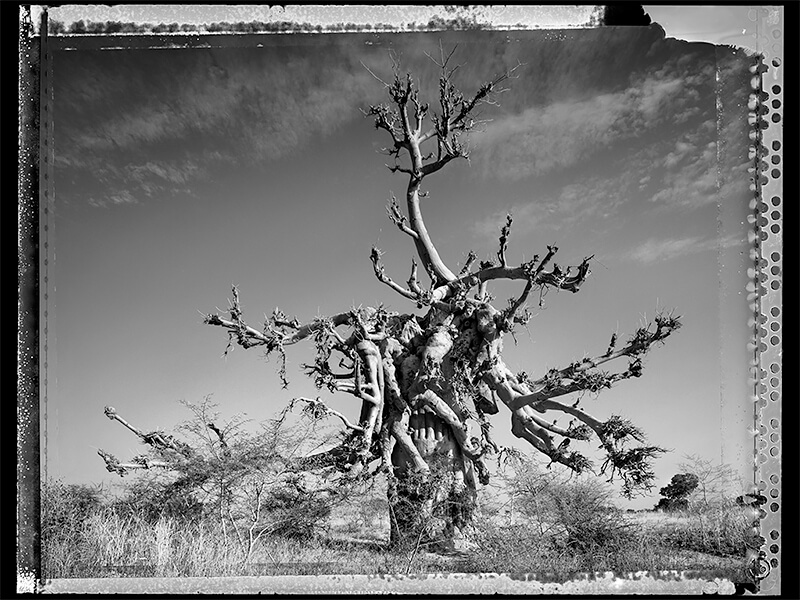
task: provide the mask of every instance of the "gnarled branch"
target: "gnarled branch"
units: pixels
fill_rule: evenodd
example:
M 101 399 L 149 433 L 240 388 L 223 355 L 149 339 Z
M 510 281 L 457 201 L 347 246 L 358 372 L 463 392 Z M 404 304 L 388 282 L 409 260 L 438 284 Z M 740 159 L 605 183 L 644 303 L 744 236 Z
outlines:
M 347 417 L 340 412 L 333 409 L 326 405 L 319 397 L 315 398 L 297 397 L 291 401 L 290 406 L 294 406 L 295 402 L 305 402 L 307 406 L 303 409 L 305 413 L 310 415 L 314 419 L 323 418 L 327 416 L 333 416 L 341 420 L 347 429 L 360 433 L 364 433 L 364 428 L 351 422 Z
M 387 207 L 387 212 L 391 221 L 404 233 L 405 233 L 414 239 L 418 239 L 418 234 L 408 226 L 408 220 L 402 213 L 396 199 L 393 194 L 389 204 Z
M 559 396 L 584 390 L 595 392 L 608 387 L 620 380 L 640 376 L 642 371 L 641 356 L 645 354 L 653 344 L 660 343 L 681 326 L 678 318 L 666 315 L 659 315 L 649 326 L 640 328 L 622 348 L 593 358 L 586 358 L 561 369 L 551 369 L 547 374 L 530 385 L 531 393 L 515 397 L 509 405 L 513 409 L 528 405 L 541 408 L 551 407 L 546 401 Z M 622 357 L 633 358 L 626 371 L 610 374 L 597 370 L 598 366 Z M 656 329 L 650 331 L 654 324 Z
M 154 468 L 161 468 L 168 469 L 174 467 L 171 463 L 157 460 L 144 456 L 133 457 L 132 462 L 126 463 L 121 462 L 112 454 L 98 448 L 97 453 L 105 461 L 107 470 L 112 473 L 116 473 L 121 476 L 123 476 L 132 470 L 144 470 Z
M 586 257 L 578 267 L 569 267 L 565 273 L 556 265 L 549 271 L 544 271 L 543 267 L 555 251 L 551 250 L 538 266 L 532 261 L 516 267 L 498 266 L 490 265 L 484 266 L 477 272 L 464 275 L 434 289 L 431 296 L 433 301 L 444 300 L 460 289 L 470 289 L 485 282 L 501 279 L 506 280 L 528 280 L 532 285 L 549 286 L 573 292 L 578 292 L 589 273 L 589 262 L 593 257 Z

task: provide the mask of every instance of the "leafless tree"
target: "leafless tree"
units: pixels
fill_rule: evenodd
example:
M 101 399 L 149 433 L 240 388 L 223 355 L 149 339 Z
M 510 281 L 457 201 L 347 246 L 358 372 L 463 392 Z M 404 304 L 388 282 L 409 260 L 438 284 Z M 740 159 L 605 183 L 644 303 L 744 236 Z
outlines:
M 704 508 L 727 502 L 733 502 L 736 496 L 743 491 L 744 486 L 735 470 L 729 465 L 716 462 L 712 460 L 703 458 L 698 455 L 686 455 L 683 462 L 678 465 L 682 471 L 695 475 L 698 479 L 698 484 L 691 495 L 690 500 L 696 503 L 701 503 Z
M 390 159 L 389 170 L 407 179 L 404 207 L 393 196 L 386 207 L 391 221 L 412 243 L 416 253 L 405 285 L 390 277 L 383 264 L 381 251 L 373 246 L 370 256 L 376 278 L 418 309 L 404 315 L 384 308 L 352 308 L 304 323 L 276 309 L 259 329 L 246 323 L 236 286 L 226 313 L 206 314 L 204 323 L 228 330 L 230 342 L 246 348 L 260 347 L 280 358 L 280 377 L 286 385 L 285 353 L 289 346 L 308 340 L 316 349 L 314 362 L 303 367 L 320 390 L 353 395 L 361 406 L 357 421 L 328 407 L 320 397 L 293 399 L 315 418 L 336 417 L 346 430 L 340 445 L 306 459 L 308 469 L 332 468 L 348 478 L 368 478 L 384 472 L 388 477 L 393 541 L 436 506 L 450 506 L 436 531 L 427 525 L 427 536 L 452 543 L 469 531 L 477 488 L 490 478 L 484 459 L 499 449 L 491 437 L 490 416 L 499 413 L 501 404 L 509 411 L 511 431 L 547 458 L 577 472 L 595 470 L 591 460 L 575 446 L 597 438 L 605 456 L 596 473 L 621 480 L 623 493 L 628 496 L 653 487 L 652 460 L 664 450 L 647 444 L 643 432 L 626 419 L 615 415 L 603 421 L 580 408 L 583 393 L 596 393 L 623 380 L 641 375 L 644 355 L 680 327 L 678 317 L 662 313 L 624 341 L 613 335 L 606 350 L 550 370 L 536 380 L 510 370 L 503 360 L 503 337 L 530 320 L 526 304 L 532 291 L 543 293 L 552 288 L 578 293 L 590 272 L 590 256 L 576 266 L 563 267 L 554 261 L 559 248 L 547 245 L 545 253 L 519 265 L 508 264 L 507 253 L 513 220 L 510 215 L 500 230 L 496 260 L 477 262 L 473 251 L 457 273 L 442 261 L 422 215 L 423 183 L 454 160 L 469 158 L 468 134 L 481 123 L 481 111 L 494 103 L 508 81 L 518 76 L 521 64 L 505 71 L 467 96 L 454 85 L 453 51 L 431 58 L 440 71 L 438 97 L 433 105 L 423 101 L 411 75 L 403 73 L 395 60 L 389 82 L 370 71 L 386 91 L 389 102 L 370 106 L 363 111 L 390 141 L 383 151 Z M 502 280 L 519 282 L 522 290 L 503 307 L 496 308 L 488 286 Z M 563 413 L 571 420 L 565 428 L 552 418 Z M 609 372 L 602 367 L 611 362 L 624 364 L 624 368 Z M 425 288 L 419 278 L 420 266 L 430 281 Z

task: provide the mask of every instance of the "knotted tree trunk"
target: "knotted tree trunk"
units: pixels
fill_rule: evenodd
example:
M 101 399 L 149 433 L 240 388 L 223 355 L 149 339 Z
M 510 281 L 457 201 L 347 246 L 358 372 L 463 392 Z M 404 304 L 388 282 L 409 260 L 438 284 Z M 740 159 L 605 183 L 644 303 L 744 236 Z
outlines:
M 398 544 L 421 541 L 430 547 L 442 548 L 463 545 L 466 540 L 475 508 L 477 488 L 475 470 L 470 460 L 465 457 L 449 426 L 430 409 L 422 408 L 411 412 L 409 423 L 409 433 L 413 444 L 430 469 L 430 476 L 415 471 L 413 458 L 400 446 L 396 446 L 392 455 L 392 465 L 394 472 L 389 483 L 391 541 Z

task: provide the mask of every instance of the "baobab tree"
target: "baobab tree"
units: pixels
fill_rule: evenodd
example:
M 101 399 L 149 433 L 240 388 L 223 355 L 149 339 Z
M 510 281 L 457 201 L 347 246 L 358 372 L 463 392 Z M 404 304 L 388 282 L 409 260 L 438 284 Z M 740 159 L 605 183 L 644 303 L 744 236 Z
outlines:
M 621 482 L 626 497 L 653 487 L 652 462 L 664 449 L 647 444 L 643 432 L 626 419 L 615 415 L 603 421 L 580 408 L 583 392 L 596 393 L 623 380 L 641 375 L 644 355 L 681 326 L 677 317 L 663 313 L 623 341 L 613 334 L 606 349 L 563 366 L 549 368 L 539 379 L 511 371 L 503 360 L 503 337 L 528 324 L 531 316 L 525 305 L 532 291 L 544 292 L 549 288 L 578 293 L 590 273 L 591 255 L 575 266 L 563 267 L 555 261 L 558 248 L 553 245 L 523 264 L 509 265 L 507 253 L 513 220 L 510 214 L 500 229 L 496 258 L 480 262 L 471 250 L 458 272 L 445 265 L 427 228 L 422 214 L 423 184 L 454 160 L 468 158 L 467 134 L 480 124 L 480 111 L 494 102 L 503 85 L 518 75 L 520 63 L 465 96 L 454 84 L 453 52 L 440 58 L 431 58 L 440 71 L 437 102 L 424 102 L 411 74 L 402 74 L 396 61 L 388 83 L 370 71 L 387 93 L 388 101 L 362 110 L 390 142 L 383 151 L 392 160 L 388 170 L 407 179 L 404 207 L 392 196 L 387 207 L 389 219 L 412 242 L 415 251 L 407 281 L 401 284 L 390 276 L 383 264 L 381 251 L 374 246 L 369 254 L 376 279 L 414 307 L 414 312 L 398 313 L 383 306 L 354 308 L 303 322 L 276 309 L 260 328 L 245 321 L 238 289 L 234 287 L 227 312 L 206 314 L 203 322 L 228 330 L 229 345 L 261 349 L 280 358 L 279 375 L 286 386 L 285 354 L 293 344 L 308 341 L 315 346 L 315 358 L 303 368 L 319 390 L 352 395 L 361 406 L 357 421 L 327 406 L 321 397 L 292 399 L 315 418 L 335 417 L 345 426 L 339 445 L 298 462 L 298 468 L 335 471 L 346 481 L 387 475 L 392 537 L 396 542 L 409 532 L 422 539 L 456 542 L 469 531 L 478 487 L 490 479 L 486 458 L 501 451 L 492 438 L 490 416 L 509 411 L 511 432 L 550 460 L 580 474 L 589 470 Z M 498 281 L 520 282 L 521 291 L 504 306 L 496 307 L 489 286 Z M 599 468 L 577 446 L 594 438 L 598 439 L 604 456 Z M 567 426 L 557 425 L 554 417 L 565 413 L 571 420 Z M 610 372 L 602 367 L 611 362 L 624 366 Z M 427 287 L 420 280 L 420 273 L 427 275 Z

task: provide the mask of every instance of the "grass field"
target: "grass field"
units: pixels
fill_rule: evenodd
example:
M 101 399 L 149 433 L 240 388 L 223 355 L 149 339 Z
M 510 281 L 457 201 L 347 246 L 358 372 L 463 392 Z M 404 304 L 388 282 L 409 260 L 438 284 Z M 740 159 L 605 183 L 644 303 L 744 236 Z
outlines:
M 374 498 L 337 506 L 325 526 L 309 537 L 263 536 L 248 546 L 242 534 L 207 518 L 190 522 L 164 517 L 152 521 L 131 514 L 124 516 L 102 503 L 82 512 L 64 511 L 55 527 L 44 528 L 44 567 L 46 579 L 88 577 L 185 577 L 208 576 L 433 573 L 532 573 L 543 580 L 565 580 L 585 572 L 703 571 L 735 581 L 745 581 L 745 540 L 749 520 L 742 508 L 731 506 L 677 514 L 629 513 L 613 509 L 570 520 L 569 515 L 550 514 L 548 521 L 522 516 L 512 521 L 486 507 L 477 517 L 473 549 L 446 554 L 427 552 L 425 546 L 388 549 L 389 525 L 385 504 Z

